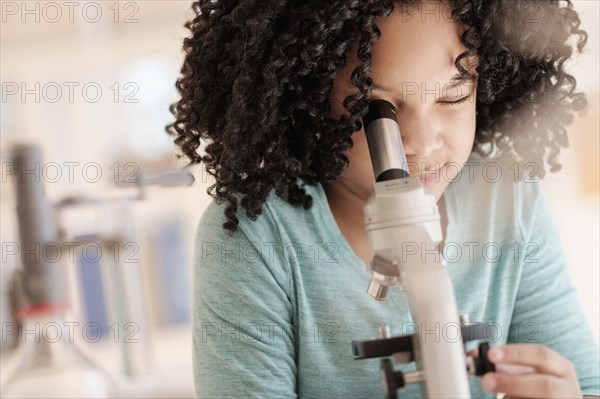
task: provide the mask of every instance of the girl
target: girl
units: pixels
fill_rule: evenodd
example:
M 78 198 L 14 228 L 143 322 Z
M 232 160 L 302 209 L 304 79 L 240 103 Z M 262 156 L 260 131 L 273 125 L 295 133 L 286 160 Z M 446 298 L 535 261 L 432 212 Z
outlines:
M 185 60 L 177 86 L 182 98 L 170 108 L 177 120 L 167 128 L 191 164 L 203 163 L 216 182 L 207 190 L 214 199 L 198 223 L 195 248 L 193 342 L 194 373 L 197 397 L 324 398 L 384 398 L 378 360 L 354 360 L 350 341 L 374 338 L 378 326 L 389 325 L 393 336 L 414 332 L 407 295 L 396 285 L 384 303 L 372 300 L 365 291 L 370 279 L 367 267 L 373 257 L 364 227 L 363 208 L 375 181 L 362 122 L 371 100 L 385 99 L 394 105 L 410 169 L 438 201 L 444 235 L 441 248 L 455 292 L 459 313 L 467 313 L 473 321 L 494 322 L 489 358 L 498 371 L 470 381 L 472 398 L 493 397 L 500 391 L 512 398 L 574 398 L 600 394 L 598 350 L 571 283 L 556 229 L 536 178 L 561 168 L 556 157 L 567 142 L 565 127 L 586 104 L 584 95 L 575 91 L 575 80 L 562 66 L 572 55 L 571 42 L 581 52 L 587 37 L 570 2 L 502 0 L 403 1 L 385 0 L 293 1 L 279 0 L 200 1 L 194 3 L 195 18 L 186 24 L 192 34 L 184 42 Z M 420 388 L 415 383 L 398 392 L 401 398 L 420 398 Z M 442 327 L 432 332 L 432 339 L 445 339 Z M 404 372 L 414 370 L 414 363 L 397 367 Z M 202 138 L 206 141 L 205 156 L 199 153 Z M 476 348 L 478 342 L 469 341 L 467 350 Z

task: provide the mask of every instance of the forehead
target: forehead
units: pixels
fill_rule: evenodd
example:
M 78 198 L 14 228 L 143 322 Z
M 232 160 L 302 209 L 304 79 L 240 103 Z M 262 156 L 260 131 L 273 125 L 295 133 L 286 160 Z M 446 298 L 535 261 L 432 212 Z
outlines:
M 381 32 L 381 37 L 374 45 L 372 51 L 372 76 L 376 82 L 389 87 L 395 87 L 400 85 L 404 82 L 427 83 L 433 84 L 437 82 L 444 84 L 457 73 L 454 63 L 459 54 L 467 50 L 459 39 L 464 28 L 453 21 L 450 15 L 451 9 L 445 2 L 429 1 L 418 7 L 407 9 L 396 7 L 388 17 L 380 18 L 375 21 Z

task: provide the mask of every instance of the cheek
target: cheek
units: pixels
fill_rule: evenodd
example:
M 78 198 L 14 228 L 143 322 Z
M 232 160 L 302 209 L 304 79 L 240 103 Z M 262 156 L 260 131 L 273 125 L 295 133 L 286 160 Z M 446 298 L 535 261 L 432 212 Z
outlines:
M 354 133 L 352 137 L 353 142 L 353 146 L 346 154 L 350 160 L 350 164 L 349 168 L 352 167 L 352 170 L 361 174 L 364 175 L 373 173 L 371 161 L 366 138 L 364 128 L 359 131 Z
M 467 155 L 470 154 L 475 136 L 476 124 L 475 106 L 474 105 L 462 112 L 457 112 L 450 116 L 446 120 L 446 125 L 444 129 L 446 142 L 453 152 L 457 154 Z
M 360 191 L 368 191 L 370 194 L 371 187 L 375 180 L 368 147 L 368 143 L 363 128 L 352 136 L 353 142 L 353 147 L 345 153 L 351 162 L 343 175 L 346 180 L 353 185 Z

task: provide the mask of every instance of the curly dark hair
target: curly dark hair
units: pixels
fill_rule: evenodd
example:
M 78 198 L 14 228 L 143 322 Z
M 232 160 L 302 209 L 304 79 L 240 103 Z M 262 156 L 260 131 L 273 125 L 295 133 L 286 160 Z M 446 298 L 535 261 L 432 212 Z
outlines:
M 361 118 L 366 115 L 373 84 L 370 74 L 372 45 L 381 37 L 374 19 L 390 15 L 395 6 L 418 7 L 420 0 L 338 0 L 334 1 L 252 0 L 200 0 L 192 4 L 196 16 L 184 25 L 192 34 L 183 41 L 185 59 L 176 86 L 182 99 L 169 107 L 176 119 L 166 130 L 176 137 L 174 142 L 191 165 L 204 162 L 206 170 L 217 181 L 206 191 L 219 204 L 226 201 L 224 229 L 234 232 L 237 228 L 238 197 L 248 217 L 254 221 L 262 212 L 262 206 L 273 188 L 280 198 L 295 206 L 312 207 L 312 199 L 298 183 L 298 177 L 309 185 L 338 180 L 350 161 L 343 153 L 352 147 L 352 134 L 362 128 Z M 580 29 L 580 19 L 570 1 L 546 0 L 447 0 L 446 4 L 452 8 L 452 19 L 466 27 L 460 38 L 466 49 L 454 62 L 463 79 L 471 77 L 460 61 L 475 54 L 478 58 L 477 75 L 476 132 L 473 150 L 486 157 L 494 151 L 511 154 L 517 159 L 524 153 L 541 167 L 536 174 L 543 178 L 545 161 L 553 172 L 562 169 L 557 160 L 561 147 L 568 147 L 566 128 L 573 121 L 573 111 L 583 110 L 587 103 L 584 93 L 575 92 L 576 79 L 565 71 L 564 64 L 576 49 L 581 52 L 587 40 L 587 33 Z M 348 113 L 335 120 L 329 117 L 330 107 L 329 97 L 335 75 L 346 65 L 348 53 L 356 39 L 359 64 L 352 72 L 352 82 L 358 92 L 345 98 L 343 105 Z M 202 139 L 206 139 L 205 156 L 198 153 Z

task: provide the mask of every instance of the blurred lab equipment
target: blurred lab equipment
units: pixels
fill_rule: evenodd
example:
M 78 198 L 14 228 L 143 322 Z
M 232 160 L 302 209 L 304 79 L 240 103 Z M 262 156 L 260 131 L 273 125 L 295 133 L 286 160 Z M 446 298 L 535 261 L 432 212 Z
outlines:
M 70 196 L 52 205 L 45 197 L 43 182 L 34 172 L 42 160 L 41 151 L 37 145 L 20 144 L 7 151 L 15 168 L 17 216 L 21 246 L 22 267 L 15 271 L 12 286 L 12 300 L 17 309 L 19 345 L 2 388 L 3 397 L 118 397 L 117 385 L 112 377 L 80 351 L 73 337 L 73 323 L 64 319 L 65 311 L 68 307 L 66 270 L 64 262 L 58 261 L 65 242 L 76 242 L 79 246 L 94 242 L 103 247 L 121 248 L 136 241 L 132 229 L 131 202 L 146 198 L 145 186 L 150 185 L 168 186 L 190 185 L 194 179 L 190 172 L 179 169 L 159 171 L 151 174 L 139 172 L 126 182 L 116 181 L 118 187 L 136 187 L 137 193 L 130 197 L 94 198 L 82 196 Z M 123 257 L 115 256 L 114 261 L 106 264 L 108 301 L 116 324 L 122 328 L 132 327 L 144 336 L 147 329 L 142 283 L 139 278 L 139 266 L 136 262 L 125 265 Z M 105 212 L 106 224 L 97 232 L 71 237 L 62 222 L 61 213 L 62 209 L 83 206 L 101 207 Z M 148 339 L 143 339 L 140 345 L 132 345 L 122 338 L 120 344 L 123 369 L 126 378 L 135 379 L 151 373 L 151 346 Z M 36 252 L 32 257 L 29 248 L 34 248 Z
M 78 397 L 96 398 L 105 397 L 115 397 L 115 387 L 108 375 L 80 351 L 69 336 L 63 314 L 67 305 L 65 265 L 54 261 L 60 250 L 57 243 L 58 234 L 55 221 L 56 213 L 52 205 L 45 197 L 43 184 L 34 171 L 42 161 L 41 150 L 37 146 L 18 145 L 11 152 L 17 173 L 16 182 L 17 214 L 21 247 L 22 268 L 16 270 L 13 288 L 18 310 L 18 317 L 21 321 L 19 347 L 12 366 L 11 374 L 7 378 L 2 391 L 4 397 L 30 398 L 53 397 L 73 398 Z M 47 249 L 45 256 L 26 256 L 25 249 Z

